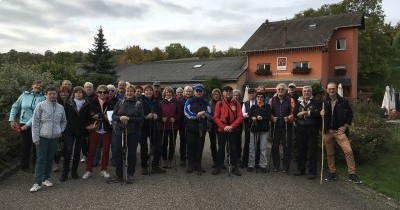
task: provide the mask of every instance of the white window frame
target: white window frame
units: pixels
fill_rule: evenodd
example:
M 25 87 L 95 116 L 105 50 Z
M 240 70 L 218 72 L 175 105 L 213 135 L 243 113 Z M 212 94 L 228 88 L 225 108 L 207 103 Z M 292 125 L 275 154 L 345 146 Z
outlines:
M 339 38 L 341 39 L 337 39 L 335 45 L 336 43 L 336 50 L 340 51 L 345 50 L 346 50 L 347 46 L 347 42 L 345 38 Z M 345 45 L 341 48 L 338 48 L 338 45 L 341 46 L 340 43 L 340 41 L 343 41 L 343 45 Z

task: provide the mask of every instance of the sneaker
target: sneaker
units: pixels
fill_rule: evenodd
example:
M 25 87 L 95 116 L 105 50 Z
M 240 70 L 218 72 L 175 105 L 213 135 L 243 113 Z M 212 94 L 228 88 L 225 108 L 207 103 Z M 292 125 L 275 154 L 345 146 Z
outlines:
M 219 168 L 215 168 L 212 172 L 212 175 L 216 175 L 220 174 L 220 169 Z
M 273 171 L 274 172 L 279 172 L 279 169 L 278 168 L 274 168 Z
M 149 171 L 148 168 L 142 168 L 142 175 L 149 175 Z
M 165 174 L 166 172 L 167 171 L 162 169 L 158 166 L 154 166 L 156 167 L 152 167 L 152 173 L 157 174 Z
M 30 192 L 36 192 L 40 190 L 42 187 L 38 184 L 37 183 L 33 184 L 34 185 L 30 188 Z
M 52 169 L 53 172 L 57 172 L 61 169 L 59 169 L 58 164 L 54 163 Z
M 83 156 L 80 161 L 82 163 L 86 162 L 86 156 Z
M 92 176 L 92 172 L 88 171 L 86 171 L 82 177 L 82 179 L 87 179 L 91 177 Z
M 62 174 L 59 180 L 61 181 L 59 182 L 63 182 L 67 181 L 68 177 L 67 175 L 63 174 Z
M 53 185 L 52 181 L 51 183 L 47 178 L 46 180 L 42 182 L 42 186 L 43 185 L 47 187 L 52 187 Z
M 115 176 L 115 177 L 107 179 L 106 182 L 108 184 L 113 184 L 122 182 L 122 178 Z
M 126 184 L 130 184 L 134 183 L 134 179 L 133 175 L 130 175 L 127 177 Z
M 261 173 L 268 173 L 270 171 L 266 168 L 261 167 Z
M 181 167 L 185 167 L 186 165 L 186 161 L 181 161 L 180 165 Z
M 239 170 L 238 167 L 236 167 L 232 169 L 232 174 L 236 175 L 237 176 L 241 176 L 242 175 Z
M 362 184 L 362 182 L 356 174 L 349 174 L 349 181 L 350 181 L 356 184 Z
M 110 178 L 110 174 L 105 170 L 102 170 L 100 173 L 101 176 L 105 178 Z
M 188 166 L 186 172 L 188 173 L 192 173 L 194 170 L 195 169 L 191 166 Z
M 325 181 L 336 181 L 337 179 L 336 173 L 328 173 L 327 178 L 326 176 Z
M 248 172 L 252 172 L 254 169 L 254 167 L 248 167 L 247 170 Z

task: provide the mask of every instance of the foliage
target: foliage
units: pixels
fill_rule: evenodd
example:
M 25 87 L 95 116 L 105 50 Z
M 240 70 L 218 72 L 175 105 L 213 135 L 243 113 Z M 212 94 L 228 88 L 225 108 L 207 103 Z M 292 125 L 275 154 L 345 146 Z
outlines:
M 113 56 L 109 49 L 109 48 L 104 37 L 103 30 L 101 26 L 98 30 L 98 33 L 94 38 L 93 48 L 89 50 L 88 56 L 87 58 L 90 64 L 86 64 L 84 67 L 89 73 L 110 74 L 112 75 L 115 74 L 113 65 L 111 62 L 111 60 Z
M 385 142 L 391 135 L 391 130 L 385 122 L 384 112 L 379 105 L 372 103 L 360 103 L 358 104 L 353 104 L 352 108 L 354 114 L 353 123 L 350 129 L 349 139 L 351 142 L 351 144 L 355 158 L 360 164 L 364 163 L 372 159 L 375 159 Z M 336 153 L 339 154 L 340 159 L 344 159 L 343 154 L 340 150 Z
M 126 48 L 122 54 L 123 55 L 120 55 L 118 62 L 120 64 L 135 64 L 142 63 L 144 60 L 145 55 L 143 50 L 138 45 L 134 45 Z
M 208 94 L 211 94 L 211 91 L 216 88 L 221 88 L 222 86 L 222 80 L 215 76 L 211 76 L 213 77 L 210 77 L 204 81 L 204 85 L 207 90 L 208 90 Z
M 167 55 L 167 58 L 170 59 L 188 58 L 192 56 L 190 50 L 184 46 L 183 46 L 179 43 L 171 43 L 170 45 L 165 47 L 165 51 Z
M 325 92 L 321 84 L 319 83 L 315 83 L 311 86 L 312 88 L 313 96 L 317 98 L 321 98 L 324 94 Z
M 20 149 L 21 142 L 20 139 L 20 135 L 12 131 L 8 122 L 6 119 L 0 121 L 0 173 L 8 167 L 10 167 L 13 162 L 10 163 L 11 160 L 18 156 Z
M 151 61 L 155 61 L 164 60 L 166 56 L 165 55 L 165 54 L 160 48 L 156 47 L 151 51 Z
M 202 47 L 198 49 L 196 53 L 196 56 L 200 58 L 209 58 L 211 54 L 210 51 L 211 50 L 207 47 Z

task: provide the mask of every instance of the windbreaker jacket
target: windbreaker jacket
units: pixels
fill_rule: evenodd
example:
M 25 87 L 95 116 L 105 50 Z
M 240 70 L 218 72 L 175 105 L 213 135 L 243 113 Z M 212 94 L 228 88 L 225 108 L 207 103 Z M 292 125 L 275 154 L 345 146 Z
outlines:
M 145 118 L 143 107 L 141 102 L 135 99 L 133 100 L 129 100 L 123 99 L 119 101 L 118 101 L 114 108 L 114 111 L 112 117 L 114 130 L 119 136 L 121 133 L 121 128 L 125 126 L 121 124 L 120 118 L 121 116 L 125 116 L 129 117 L 128 123 L 126 129 L 127 127 L 127 132 L 130 133 L 136 132 L 137 133 L 141 132 L 141 126 Z
M 207 129 L 207 119 L 211 117 L 212 116 L 212 112 L 210 104 L 201 97 L 194 97 L 187 99 L 187 100 L 184 107 L 184 113 L 186 117 L 185 124 L 187 132 L 188 131 L 197 132 L 201 129 L 201 132 L 205 132 Z M 199 119 L 197 117 L 197 113 L 202 112 L 200 111 L 205 111 L 206 118 L 204 120 L 203 118 Z
M 10 114 L 9 121 L 14 121 L 18 113 L 20 116 L 20 118 L 19 122 L 28 126 L 30 128 L 32 124 L 31 120 L 35 107 L 41 102 L 45 100 L 45 96 L 41 93 L 35 94 L 33 92 L 29 91 L 24 91 L 19 97 L 15 103 L 12 106 Z
M 32 136 L 33 142 L 38 142 L 41 137 L 52 139 L 61 137 L 62 134 L 66 127 L 67 121 L 66 119 L 64 107 L 56 102 L 50 102 L 46 100 L 37 105 L 34 112 L 32 119 Z
M 268 132 L 270 129 L 271 113 L 271 109 L 269 105 L 270 104 L 263 104 L 263 106 L 261 107 L 256 104 L 251 107 L 249 113 L 249 119 L 251 120 L 250 131 L 253 132 Z M 250 119 L 253 117 L 258 117 L 256 116 L 261 116 L 262 118 L 262 120 L 258 120 L 258 119 L 254 122 Z
M 87 132 L 85 128 L 89 119 L 89 101 L 85 99 L 85 103 L 84 103 L 79 111 L 78 112 L 76 104 L 73 98 L 72 100 L 67 101 L 64 106 L 66 114 L 67 122 L 67 126 L 65 132 L 65 134 L 70 135 L 80 136 L 81 135 L 86 135 L 86 131 Z
M 176 98 L 173 98 L 169 101 L 165 99 L 162 99 L 161 104 L 161 106 L 162 118 L 166 117 L 167 119 L 166 123 L 163 123 L 161 120 L 160 127 L 162 129 L 171 130 L 172 126 L 170 119 L 172 116 L 175 120 L 175 122 L 173 124 L 173 129 L 175 130 L 179 128 L 179 120 L 182 114 L 182 111 L 184 110 L 181 110 L 179 101 L 176 100 Z
M 107 117 L 107 111 L 113 111 L 114 108 L 112 103 L 110 103 L 106 98 L 106 100 L 103 106 L 103 110 L 101 107 L 97 96 L 95 96 L 95 97 L 92 101 L 89 106 L 89 116 L 88 125 L 97 121 L 99 124 L 98 130 L 104 129 L 104 131 L 110 132 L 112 131 L 112 127 Z
M 242 108 L 241 107 L 240 102 L 239 102 L 235 100 L 228 101 L 224 99 L 225 100 L 219 101 L 218 101 L 215 107 L 214 118 L 214 122 L 217 124 L 219 133 L 225 133 L 224 128 L 226 126 L 232 126 L 235 130 L 242 124 L 243 120 Z

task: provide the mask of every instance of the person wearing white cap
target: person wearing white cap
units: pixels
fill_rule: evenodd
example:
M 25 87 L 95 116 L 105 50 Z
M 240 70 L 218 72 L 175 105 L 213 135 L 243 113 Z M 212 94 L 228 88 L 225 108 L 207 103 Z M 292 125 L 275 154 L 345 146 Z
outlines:
M 292 98 L 297 102 L 299 98 L 299 95 L 300 94 L 296 93 L 296 87 L 295 83 L 290 83 L 288 86 L 288 95 Z

